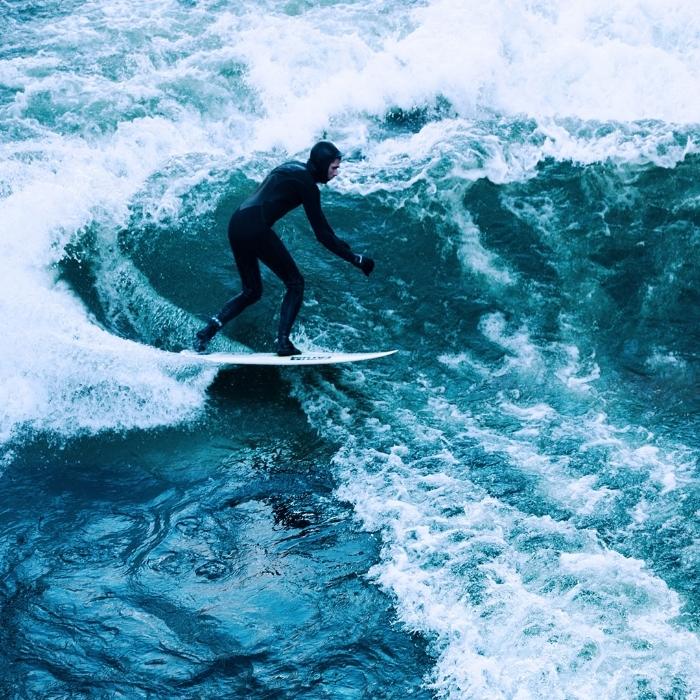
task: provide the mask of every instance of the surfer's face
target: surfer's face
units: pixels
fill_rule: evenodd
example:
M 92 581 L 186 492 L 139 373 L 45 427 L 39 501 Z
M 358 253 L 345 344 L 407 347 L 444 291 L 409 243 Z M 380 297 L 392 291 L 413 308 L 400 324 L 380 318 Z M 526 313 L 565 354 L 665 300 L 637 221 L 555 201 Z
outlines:
M 339 157 L 333 161 L 329 164 L 327 175 L 328 181 L 332 180 L 338 174 L 340 166 L 340 161 Z

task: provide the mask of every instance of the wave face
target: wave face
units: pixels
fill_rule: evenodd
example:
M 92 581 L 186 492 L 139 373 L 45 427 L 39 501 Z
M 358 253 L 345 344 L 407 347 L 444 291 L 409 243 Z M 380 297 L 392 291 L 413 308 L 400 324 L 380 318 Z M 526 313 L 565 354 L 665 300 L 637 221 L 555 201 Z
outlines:
M 40 444 L 77 454 L 87 443 L 118 452 L 114 436 L 141 441 L 155 429 L 174 435 L 221 435 L 222 415 L 233 421 L 256 401 L 215 384 L 213 371 L 186 364 L 170 352 L 188 344 L 197 325 L 237 289 L 224 232 L 232 209 L 270 167 L 287 158 L 303 159 L 314 140 L 329 137 L 346 153 L 341 176 L 323 191 L 326 214 L 340 236 L 376 257 L 377 269 L 369 281 L 321 249 L 296 214 L 277 227 L 307 277 L 307 293 L 295 336 L 308 347 L 351 350 L 399 348 L 391 360 L 325 372 L 274 375 L 303 418 L 289 426 L 290 441 L 322 441 L 335 500 L 349 504 L 359 525 L 380 543 L 364 559 L 370 580 L 393 602 L 395 618 L 425 641 L 429 659 L 420 690 L 440 698 L 700 698 L 699 586 L 700 284 L 700 34 L 695 3 L 675 0 L 341 2 L 182 0 L 21 1 L 2 3 L 0 59 L 0 359 L 2 468 L 10 476 Z M 280 286 L 266 276 L 266 296 L 216 341 L 220 347 L 265 347 L 272 336 Z M 104 512 L 94 534 L 122 531 L 129 577 L 149 558 L 125 535 L 144 525 L 137 516 Z M 194 657 L 208 656 L 181 642 L 185 668 L 162 667 L 184 683 L 180 693 L 215 692 Z M 167 499 L 153 502 L 151 554 L 163 567 L 168 555 L 155 524 L 194 517 L 183 499 L 166 518 Z M 235 438 L 259 451 L 271 450 L 272 435 L 242 419 Z M 151 670 L 139 670 L 139 689 L 167 695 Z M 221 495 L 198 484 L 196 493 L 216 504 Z M 259 414 L 287 420 L 290 406 Z M 216 446 L 213 451 L 228 469 L 235 463 Z M 34 679 L 25 691 L 47 689 Z M 185 604 L 172 589 L 170 605 Z

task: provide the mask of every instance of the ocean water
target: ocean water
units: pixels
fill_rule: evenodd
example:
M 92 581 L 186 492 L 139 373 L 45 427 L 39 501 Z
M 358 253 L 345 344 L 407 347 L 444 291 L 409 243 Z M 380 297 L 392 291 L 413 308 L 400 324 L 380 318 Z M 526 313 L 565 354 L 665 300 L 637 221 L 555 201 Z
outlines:
M 0 0 L 0 693 L 7 698 L 581 699 L 700 699 L 700 19 L 691 0 L 373 0 L 239 0 Z M 307 293 L 293 338 L 308 349 L 399 349 L 397 356 L 365 364 L 289 370 L 244 368 L 215 371 L 177 357 L 203 319 L 238 289 L 225 233 L 231 211 L 270 168 L 285 159 L 301 159 L 318 138 L 331 138 L 345 154 L 341 175 L 323 190 L 324 208 L 338 234 L 378 263 L 369 280 L 316 244 L 302 213 L 288 216 L 277 227 L 306 277 Z M 226 328 L 214 347 L 270 349 L 282 287 L 267 274 L 263 300 Z

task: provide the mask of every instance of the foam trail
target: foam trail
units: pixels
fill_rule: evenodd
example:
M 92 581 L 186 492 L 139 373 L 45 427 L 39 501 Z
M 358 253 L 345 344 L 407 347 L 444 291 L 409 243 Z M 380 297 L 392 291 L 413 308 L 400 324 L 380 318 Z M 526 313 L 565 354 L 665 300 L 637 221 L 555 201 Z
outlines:
M 180 136 L 172 125 L 150 119 L 121 129 L 108 147 L 94 148 L 79 139 L 42 141 L 33 145 L 51 159 L 30 157 L 29 166 L 19 172 L 10 168 L 6 181 L 11 193 L 0 202 L 0 216 L 4 229 L 1 269 L 3 290 L 0 331 L 7 340 L 0 370 L 9 397 L 4 403 L 1 436 L 4 441 L 28 427 L 66 434 L 110 428 L 150 427 L 193 417 L 202 409 L 206 376 L 177 377 L 161 353 L 109 335 L 94 324 L 69 288 L 57 279 L 55 268 L 73 234 L 88 226 L 96 216 L 116 227 L 126 217 L 128 201 L 157 162 L 171 153 Z M 4 145 L 3 162 L 13 164 L 12 144 Z M 31 154 L 28 143 L 18 149 Z
M 603 547 L 594 532 L 545 517 L 527 515 L 492 498 L 463 475 L 464 468 L 451 452 L 448 437 L 415 421 L 415 414 L 391 417 L 391 428 L 377 417 L 362 426 L 363 443 L 373 442 L 377 447 L 368 450 L 354 443 L 353 409 L 339 392 L 317 393 L 299 384 L 296 389 L 312 421 L 345 436 L 346 445 L 335 458 L 343 482 L 338 495 L 352 503 L 365 528 L 383 533 L 382 561 L 369 574 L 395 597 L 401 619 L 407 627 L 433 638 L 437 662 L 431 682 L 439 698 L 483 697 L 626 698 L 639 686 L 662 695 L 679 686 L 691 694 L 700 688 L 700 680 L 691 660 L 700 652 L 698 637 L 676 626 L 681 604 L 677 595 L 642 562 Z M 370 440 L 366 431 L 371 426 L 375 439 Z M 386 452 L 377 446 L 394 444 Z M 406 442 L 398 445 L 399 432 Z
M 684 677 L 689 689 L 699 684 L 689 665 L 698 651 L 698 638 L 675 627 L 674 619 L 680 611 L 677 596 L 638 562 L 603 549 L 590 537 L 548 519 L 528 518 L 506 508 L 460 481 L 431 474 L 420 479 L 407 475 L 403 478 L 392 478 L 394 489 L 360 487 L 364 495 L 351 486 L 342 492 L 353 500 L 366 524 L 383 527 L 386 539 L 385 562 L 372 572 L 380 583 L 396 594 L 403 619 L 409 628 L 436 634 L 435 648 L 440 653 L 432 682 L 440 697 L 456 698 L 472 695 L 483 697 L 626 697 L 638 681 L 649 682 L 652 692 L 666 693 Z M 384 478 L 369 479 L 373 486 Z

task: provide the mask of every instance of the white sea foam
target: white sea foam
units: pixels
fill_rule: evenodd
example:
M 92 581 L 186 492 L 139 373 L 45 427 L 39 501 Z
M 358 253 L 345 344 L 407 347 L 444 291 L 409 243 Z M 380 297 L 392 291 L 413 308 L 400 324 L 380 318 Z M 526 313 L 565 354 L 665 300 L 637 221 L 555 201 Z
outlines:
M 604 518 L 620 494 L 600 483 L 596 475 L 576 475 L 565 458 L 538 451 L 537 436 L 508 435 L 487 426 L 489 406 L 478 402 L 474 416 L 445 398 L 445 389 L 418 377 L 416 389 L 393 387 L 396 404 L 407 393 L 416 408 L 416 391 L 425 394 L 426 408 L 412 411 L 394 410 L 378 400 L 370 421 L 354 408 L 352 396 L 341 388 L 353 379 L 339 376 L 331 386 L 321 379 L 317 386 L 295 381 L 295 390 L 312 424 L 344 445 L 334 459 L 341 479 L 339 495 L 352 503 L 365 528 L 382 533 L 382 558 L 369 575 L 394 596 L 399 616 L 408 629 L 421 632 L 429 638 L 437 662 L 429 680 L 439 698 L 631 698 L 642 688 L 661 697 L 680 687 L 688 698 L 700 692 L 700 678 L 693 660 L 700 651 L 698 637 L 677 624 L 682 605 L 678 595 L 640 561 L 605 547 L 591 527 L 591 515 Z M 584 446 L 587 436 L 613 450 L 609 467 L 613 473 L 624 467 L 613 462 L 639 438 L 634 430 L 613 427 L 605 416 L 572 417 L 561 414 L 546 402 L 528 403 L 503 396 L 499 408 L 512 418 L 556 441 L 564 438 Z M 542 495 L 572 515 L 562 521 L 527 514 L 492 497 L 473 482 L 483 467 L 456 454 L 466 438 L 535 479 Z M 649 445 L 636 448 L 639 468 L 653 472 L 661 450 Z M 635 506 L 632 527 L 643 527 L 659 505 L 644 499 Z M 493 337 L 517 349 L 524 340 L 506 341 L 506 329 L 496 322 Z M 525 362 L 511 367 L 520 377 L 538 363 Z M 460 371 L 465 362 L 447 360 L 449 371 Z M 580 398 L 579 388 L 560 384 L 560 389 Z M 382 381 L 380 371 L 373 376 L 374 392 Z
M 294 16 L 265 12 L 221 19 L 220 34 L 238 33 L 237 49 L 251 68 L 251 79 L 269 110 L 270 119 L 263 129 L 286 128 L 283 115 L 291 113 L 305 128 L 324 127 L 332 116 L 349 110 L 379 113 L 392 104 L 411 108 L 442 95 L 465 117 L 484 107 L 510 115 L 523 114 L 540 117 L 574 117 L 587 120 L 620 121 L 656 119 L 680 123 L 700 122 L 700 104 L 694 87 L 698 79 L 700 41 L 694 32 L 695 6 L 687 0 L 664 3 L 587 0 L 573 6 L 565 1 L 523 4 L 499 0 L 478 4 L 449 0 L 435 0 L 410 9 L 386 4 L 391 14 L 385 25 L 362 18 L 362 6 L 336 6 Z
M 470 352 L 463 352 L 455 355 L 445 354 L 438 356 L 438 361 L 450 368 L 455 369 L 465 366 L 471 369 L 479 375 L 486 378 L 490 373 L 490 368 L 484 363 L 474 358 Z
M 599 484 L 596 475 L 579 476 L 570 471 L 570 455 L 551 455 L 541 450 L 537 444 L 538 438 L 552 431 L 553 426 L 558 425 L 564 420 L 550 407 L 541 405 L 529 409 L 516 407 L 512 402 L 506 401 L 500 404 L 501 410 L 520 419 L 526 427 L 511 436 L 501 431 L 482 425 L 478 417 L 463 411 L 441 398 L 430 399 L 430 404 L 436 416 L 440 416 L 449 421 L 453 429 L 462 430 L 463 434 L 476 441 L 485 452 L 502 456 L 521 472 L 536 479 L 539 491 L 551 502 L 555 502 L 578 518 L 587 517 L 597 512 L 605 514 L 617 495 L 615 491 Z
M 0 218 L 3 228 L 0 268 L 2 282 L 0 331 L 5 339 L 0 371 L 4 394 L 0 424 L 0 441 L 18 436 L 23 429 L 44 430 L 71 435 L 82 431 L 163 425 L 195 416 L 204 404 L 204 390 L 213 373 L 186 373 L 161 353 L 114 337 L 97 327 L 66 285 L 57 280 L 55 265 L 62 257 L 65 245 L 83 228 L 95 221 L 112 230 L 126 220 L 130 198 L 144 182 L 145 178 L 178 150 L 188 152 L 192 142 L 185 143 L 176 126 L 164 120 L 147 119 L 119 128 L 114 136 L 91 146 L 81 139 L 50 137 L 17 144 L 7 143 L 0 148 L 3 181 L 10 194 L 0 201 Z
M 576 346 L 567 346 L 564 348 L 569 360 L 567 364 L 556 372 L 556 376 L 569 388 L 584 391 L 590 390 L 590 384 L 600 378 L 601 374 L 599 367 L 591 357 L 585 365 L 581 360 L 580 351 Z
M 392 430 L 375 434 L 374 445 L 387 444 L 385 451 L 365 449 L 349 440 L 337 458 L 342 476 L 341 496 L 352 502 L 366 528 L 383 532 L 383 559 L 370 574 L 396 597 L 399 614 L 408 628 L 428 634 L 438 659 L 431 681 L 438 697 L 535 698 L 634 698 L 641 688 L 660 697 L 678 691 L 686 698 L 700 693 L 700 677 L 692 660 L 700 651 L 697 636 L 677 625 L 681 599 L 640 561 L 610 550 L 598 541 L 590 523 L 597 522 L 605 529 L 619 516 L 619 500 L 629 495 L 619 483 L 643 484 L 641 499 L 630 508 L 630 533 L 665 521 L 670 491 L 687 484 L 696 467 L 689 455 L 659 446 L 653 435 L 634 425 L 615 426 L 604 413 L 563 414 L 539 396 L 595 405 L 600 370 L 593 357 L 583 357 L 574 345 L 537 346 L 524 327 L 510 328 L 501 314 L 488 314 L 479 326 L 486 337 L 509 353 L 500 367 L 490 368 L 493 379 L 512 376 L 522 389 L 499 392 L 493 405 L 476 400 L 449 401 L 444 388 L 421 380 L 421 392 L 426 392 L 427 410 L 393 413 Z M 571 515 L 563 522 L 528 516 L 489 497 L 470 481 L 484 466 L 456 457 L 455 448 L 467 439 L 535 481 L 537 494 Z M 475 365 L 468 352 L 439 359 L 458 379 L 466 368 L 471 382 Z M 595 473 L 580 474 L 571 456 L 597 450 Z M 329 425 L 335 398 L 326 393 L 326 401 L 308 411 L 313 422 L 321 414 Z M 523 426 L 508 433 L 494 414 L 496 408 Z M 368 425 L 357 426 L 346 420 L 355 413 L 344 406 L 345 430 L 367 436 Z M 691 562 L 695 551 L 683 554 Z
M 688 364 L 684 358 L 680 357 L 675 352 L 665 352 L 660 348 L 656 347 L 651 356 L 647 359 L 645 364 L 651 369 L 681 374 L 687 369 Z
M 530 338 L 526 328 L 520 328 L 516 333 L 509 333 L 504 316 L 499 313 L 485 315 L 480 324 L 480 329 L 488 339 L 504 348 L 508 353 L 503 360 L 501 368 L 495 373 L 499 375 L 505 374 L 516 368 L 520 371 L 525 371 L 532 375 L 544 371 L 546 366 L 545 361 L 540 351 Z
M 690 0 L 676 0 L 672 3 L 586 0 L 573 6 L 561 0 L 544 3 L 515 4 L 505 0 L 477 4 L 451 0 L 438 0 L 411 7 L 385 2 L 383 20 L 368 22 L 366 16 L 376 17 L 376 7 L 360 3 L 322 8 L 293 15 L 243 5 L 236 14 L 222 14 L 212 29 L 247 68 L 246 78 L 260 101 L 264 116 L 253 125 L 255 149 L 281 148 L 296 154 L 329 126 L 344 144 L 366 150 L 373 168 L 387 155 L 384 145 L 373 142 L 369 118 L 381 117 L 392 108 L 432 107 L 441 99 L 450 105 L 454 119 L 443 120 L 438 129 L 428 123 L 419 135 L 395 138 L 390 171 L 399 173 L 406 156 L 417 164 L 431 152 L 438 153 L 451 143 L 460 160 L 476 152 L 463 146 L 477 132 L 488 157 L 473 157 L 466 170 L 455 163 L 456 172 L 472 178 L 485 174 L 497 181 L 521 177 L 545 156 L 589 162 L 598 160 L 649 161 L 671 167 L 697 148 L 697 134 L 681 127 L 700 123 L 700 99 L 695 88 L 700 76 L 700 41 L 692 29 L 696 9 Z M 493 114 L 513 120 L 534 119 L 521 141 L 499 133 L 503 122 L 489 120 Z
M 378 454 L 372 456 L 372 475 L 357 465 L 358 453 L 350 449 L 337 459 L 345 471 L 341 495 L 352 502 L 366 526 L 384 533 L 383 561 L 370 574 L 396 597 L 400 615 L 409 628 L 427 633 L 434 641 L 437 663 L 432 676 L 433 687 L 441 698 L 481 697 L 628 698 L 639 681 L 664 694 L 680 681 L 692 693 L 699 681 L 691 661 L 700 650 L 696 636 L 676 628 L 674 621 L 679 612 L 679 599 L 662 581 L 647 571 L 642 563 L 603 548 L 592 535 L 548 518 L 525 516 L 484 495 L 467 482 L 442 475 L 423 475 L 410 463 L 410 450 L 387 453 L 385 470 L 377 471 Z

